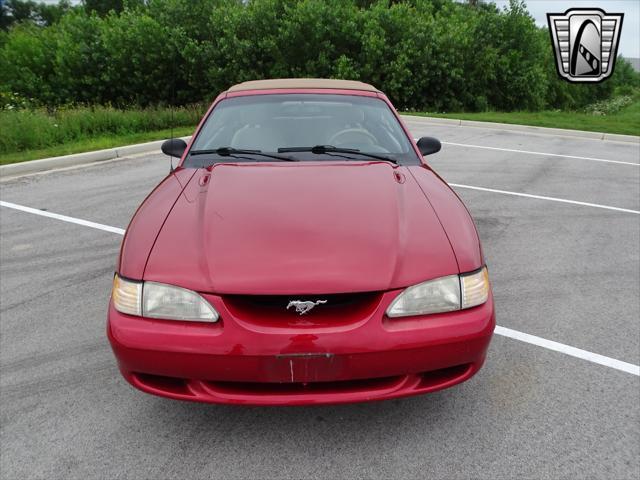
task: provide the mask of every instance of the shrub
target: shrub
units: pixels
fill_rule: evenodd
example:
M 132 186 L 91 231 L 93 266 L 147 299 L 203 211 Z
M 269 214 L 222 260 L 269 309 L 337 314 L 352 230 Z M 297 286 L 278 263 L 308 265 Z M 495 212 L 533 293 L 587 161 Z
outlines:
M 597 85 L 572 85 L 558 78 L 547 29 L 537 28 L 521 0 L 511 0 L 507 8 L 500 10 L 493 4 L 439 0 L 126 0 L 106 2 L 85 2 L 85 8 L 73 8 L 50 26 L 40 27 L 32 23 L 19 24 L 0 34 L 0 90 L 48 107 L 70 104 L 111 104 L 119 107 L 207 101 L 234 83 L 252 79 L 308 76 L 358 79 L 373 84 L 385 91 L 400 109 L 448 111 L 467 110 L 537 110 L 545 108 L 579 109 L 612 96 L 615 91 L 632 91 L 638 84 L 640 76 L 621 58 L 612 79 Z
M 589 105 L 584 109 L 585 113 L 593 115 L 610 115 L 618 112 L 633 102 L 633 97 L 628 95 L 624 95 L 622 96 L 617 96 L 613 98 L 593 103 Z

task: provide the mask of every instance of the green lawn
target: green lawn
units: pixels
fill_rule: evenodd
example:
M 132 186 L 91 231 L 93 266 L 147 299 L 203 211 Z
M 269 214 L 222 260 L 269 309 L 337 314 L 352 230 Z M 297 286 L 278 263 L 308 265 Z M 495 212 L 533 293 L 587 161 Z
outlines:
M 406 114 L 413 115 L 435 117 L 525 125 L 590 131 L 619 134 L 633 135 L 640 136 L 640 101 L 637 101 L 617 113 L 609 115 L 594 115 L 585 113 L 557 111 L 527 112 L 491 112 L 469 113 L 440 113 L 412 112 Z
M 31 160 L 91 151 L 122 146 L 133 144 L 165 139 L 171 136 L 171 129 L 159 130 L 119 135 L 115 134 L 80 140 L 40 149 L 24 150 L 24 151 L 0 154 L 0 165 L 14 163 Z M 191 127 L 178 127 L 173 130 L 173 136 L 176 137 L 191 135 L 195 129 L 195 126 Z

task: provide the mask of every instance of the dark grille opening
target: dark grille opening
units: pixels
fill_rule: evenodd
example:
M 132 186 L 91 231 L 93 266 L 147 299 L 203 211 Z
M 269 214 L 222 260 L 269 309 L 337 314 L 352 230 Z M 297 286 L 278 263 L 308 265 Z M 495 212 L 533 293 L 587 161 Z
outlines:
M 386 389 L 391 387 L 403 380 L 404 376 L 391 377 L 327 382 L 293 383 L 269 383 L 247 382 L 207 382 L 217 391 L 223 391 L 230 394 L 234 393 L 248 395 L 271 394 L 279 395 L 296 394 L 343 393 L 373 390 Z
M 341 394 L 349 394 L 369 392 L 366 399 L 371 399 L 373 393 L 403 389 L 407 392 L 426 392 L 448 387 L 465 379 L 473 369 L 473 364 L 465 364 L 422 373 L 375 378 L 318 382 L 296 382 L 292 383 L 225 381 L 194 380 L 139 373 L 133 373 L 134 384 L 146 391 L 157 394 L 164 394 L 181 398 L 221 399 L 254 397 L 256 401 L 262 396 L 276 395 L 284 397 L 288 395 Z
M 190 394 L 187 385 L 187 380 L 181 378 L 139 373 L 134 373 L 134 375 L 140 383 L 148 387 L 165 392 L 177 394 Z
M 420 387 L 424 388 L 437 386 L 449 381 L 456 379 L 466 374 L 472 366 L 471 364 L 464 364 L 451 367 L 425 372 L 420 375 L 421 377 Z
M 227 295 L 223 297 L 225 305 L 235 318 L 254 323 L 259 323 L 304 326 L 314 326 L 344 324 L 352 323 L 366 318 L 372 314 L 379 304 L 382 294 L 378 292 L 367 292 L 363 293 L 354 293 L 319 295 Z M 326 301 L 326 303 L 316 305 L 306 313 L 300 314 L 290 302 L 297 301 Z

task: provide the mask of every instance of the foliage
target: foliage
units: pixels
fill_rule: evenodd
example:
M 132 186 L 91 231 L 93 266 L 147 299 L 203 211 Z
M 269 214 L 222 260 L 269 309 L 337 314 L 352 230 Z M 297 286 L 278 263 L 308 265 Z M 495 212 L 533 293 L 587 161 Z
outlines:
M 82 7 L 72 8 L 58 20 L 43 24 L 30 17 L 12 26 L 7 33 L 0 32 L 0 90 L 47 107 L 72 104 L 110 104 L 122 107 L 208 101 L 231 85 L 244 80 L 279 77 L 325 77 L 357 79 L 377 85 L 401 109 L 452 111 L 579 109 L 617 94 L 630 94 L 640 77 L 623 59 L 618 59 L 614 77 L 598 85 L 572 85 L 558 78 L 547 29 L 538 28 L 526 10 L 523 0 L 511 0 L 509 7 L 501 11 L 492 3 L 436 0 L 84 0 Z
M 104 16 L 108 14 L 112 11 L 118 13 L 122 11 L 124 7 L 124 3 L 123 0 L 84 0 L 82 1 L 85 11 L 90 14 L 95 13 L 100 16 Z
M 593 115 L 610 115 L 615 114 L 629 105 L 633 104 L 633 97 L 628 95 L 620 95 L 622 96 L 617 96 L 610 99 L 599 101 L 589 105 L 585 109 L 585 113 Z
M 43 109 L 7 109 L 0 111 L 0 154 L 33 149 L 39 149 L 105 135 L 122 135 L 166 129 L 173 127 L 186 126 L 193 127 L 203 114 L 205 109 L 203 105 L 192 105 L 173 109 L 157 107 L 133 110 L 121 110 L 110 107 L 90 107 L 62 108 L 49 112 Z
M 52 4 L 30 0 L 7 0 L 5 1 L 0 1 L 0 28 L 5 29 L 14 24 L 22 22 L 33 22 L 39 25 L 48 26 L 57 22 L 67 13 L 73 8 L 69 0 L 61 0 L 56 4 Z

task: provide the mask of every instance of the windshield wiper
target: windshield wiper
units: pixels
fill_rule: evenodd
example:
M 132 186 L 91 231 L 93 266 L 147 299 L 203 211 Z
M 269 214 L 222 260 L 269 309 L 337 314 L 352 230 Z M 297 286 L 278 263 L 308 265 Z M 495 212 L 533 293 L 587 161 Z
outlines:
M 259 150 L 242 149 L 238 149 L 230 147 L 221 147 L 216 149 L 196 150 L 189 151 L 189 155 L 195 155 L 216 154 L 220 156 L 229 156 L 233 157 L 235 154 L 248 155 L 257 155 L 266 157 L 271 158 L 282 161 L 297 161 L 296 159 L 288 157 L 264 153 Z
M 385 156 L 364 152 L 357 149 L 341 148 L 328 145 L 317 145 L 312 147 L 292 147 L 278 148 L 278 153 L 295 152 L 310 152 L 316 154 L 345 153 L 343 154 L 355 154 L 364 156 L 393 163 L 397 163 L 396 160 Z

